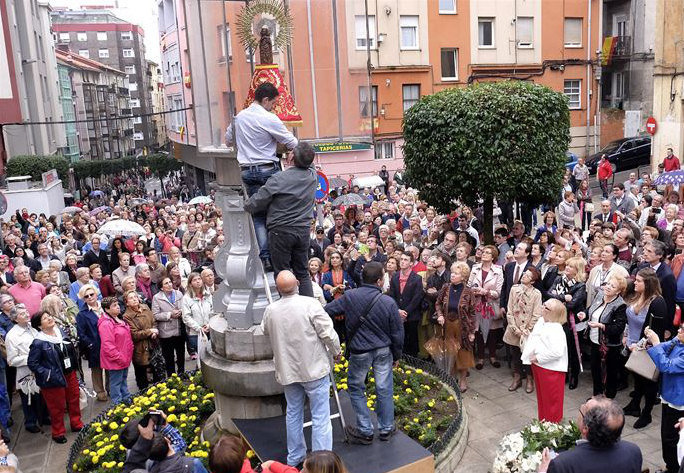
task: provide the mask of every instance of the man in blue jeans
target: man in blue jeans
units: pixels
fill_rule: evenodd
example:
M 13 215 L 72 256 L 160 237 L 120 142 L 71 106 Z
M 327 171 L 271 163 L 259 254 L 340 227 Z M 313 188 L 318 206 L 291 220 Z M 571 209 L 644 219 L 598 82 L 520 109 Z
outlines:
M 330 381 L 329 376 L 331 368 L 330 357 L 340 358 L 341 354 L 339 339 L 333 328 L 333 323 L 317 299 L 298 294 L 298 280 L 291 271 L 285 270 L 279 273 L 276 279 L 276 285 L 281 297 L 266 308 L 261 326 L 265 335 L 269 337 L 274 354 L 275 374 L 277 382 L 283 385 L 287 406 L 286 414 L 287 446 L 288 450 L 287 463 L 291 466 L 296 466 L 303 462 L 306 456 L 306 445 L 303 432 L 303 422 L 305 402 L 308 397 L 312 421 L 312 450 L 331 450 L 333 438 L 330 416 Z
M 384 278 L 383 264 L 371 260 L 364 267 L 362 273 L 362 287 L 347 291 L 342 297 L 326 305 L 325 310 L 331 317 L 344 314 L 349 348 L 348 385 L 352 406 L 356 415 L 356 427 L 348 425 L 346 431 L 350 442 L 367 445 L 372 443 L 374 436 L 374 430 L 365 394 L 365 380 L 371 366 L 373 367 L 376 386 L 378 427 L 380 440 L 387 441 L 397 429 L 394 423 L 393 387 L 392 367 L 397 365 L 402 353 L 404 334 L 403 322 L 396 303 L 391 297 L 381 294 Z
M 258 86 L 255 92 L 255 100 L 250 106 L 237 114 L 234 119 L 234 126 L 228 126 L 225 136 L 226 144 L 235 142 L 237 146 L 237 158 L 241 171 L 241 177 L 249 197 L 256 193 L 266 182 L 271 176 L 281 171 L 280 163 L 276 154 L 277 144 L 280 143 L 292 151 L 299 142 L 275 114 L 271 112 L 279 95 L 277 88 L 271 83 L 265 82 Z M 266 214 L 262 213 L 253 215 L 255 231 L 260 250 L 260 256 L 267 271 L 271 269 L 266 222 Z

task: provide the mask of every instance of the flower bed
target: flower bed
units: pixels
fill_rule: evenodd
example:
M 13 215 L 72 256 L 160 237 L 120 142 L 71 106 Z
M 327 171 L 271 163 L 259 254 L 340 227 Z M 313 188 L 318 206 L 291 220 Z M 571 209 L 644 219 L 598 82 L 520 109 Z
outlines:
M 457 392 L 452 378 L 439 371 L 434 365 L 412 358 L 407 358 L 400 362 L 399 366 L 393 369 L 394 391 L 395 421 L 398 428 L 436 455 L 441 451 L 460 424 L 462 417 L 460 403 L 444 385 L 450 386 Z M 338 389 L 346 390 L 348 360 L 343 359 L 334 365 L 335 377 Z M 367 388 L 368 406 L 371 410 L 375 410 L 376 402 L 375 386 L 372 369 L 368 378 Z
M 130 404 L 122 403 L 100 415 L 82 431 L 72 448 L 67 468 L 76 472 L 111 473 L 120 471 L 125 460 L 126 450 L 120 443 L 119 434 L 124 425 L 131 419 L 140 418 L 151 409 L 159 409 L 166 413 L 168 422 L 178 429 L 188 445 L 186 455 L 201 459 L 206 466 L 210 443 L 201 441 L 200 436 L 202 424 L 215 409 L 213 395 L 202 383 L 201 373 L 197 372 L 188 378 L 180 377 L 175 374 L 164 382 L 159 383 L 136 395 Z
M 502 440 L 499 445 L 493 465 L 493 473 L 535 473 L 542 459 L 542 450 L 546 447 L 556 452 L 572 449 L 580 437 L 579 429 L 574 422 L 559 424 L 548 422 L 534 421 L 519 432 L 507 435 Z

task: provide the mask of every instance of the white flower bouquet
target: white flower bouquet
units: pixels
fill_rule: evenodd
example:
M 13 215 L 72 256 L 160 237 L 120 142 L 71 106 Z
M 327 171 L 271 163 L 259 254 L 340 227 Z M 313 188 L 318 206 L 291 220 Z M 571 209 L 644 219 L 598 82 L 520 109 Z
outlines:
M 580 437 L 579 429 L 574 422 L 559 424 L 548 422 L 541 422 L 535 420 L 519 432 L 513 433 L 505 436 L 499 445 L 493 465 L 493 473 L 535 473 L 542 459 L 542 450 L 546 447 L 554 451 L 560 451 L 572 449 Z

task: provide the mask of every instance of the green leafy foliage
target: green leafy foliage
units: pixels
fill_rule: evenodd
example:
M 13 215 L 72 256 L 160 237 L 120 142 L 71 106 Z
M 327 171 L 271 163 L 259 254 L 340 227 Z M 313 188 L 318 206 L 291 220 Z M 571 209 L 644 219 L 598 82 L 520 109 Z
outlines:
M 182 169 L 183 163 L 166 154 L 152 154 L 146 158 L 145 164 L 149 167 L 150 171 L 157 175 L 158 177 L 163 178 L 170 173 Z
M 565 155 L 570 139 L 569 129 L 570 123 L 567 97 L 544 86 L 520 81 L 502 81 L 476 84 L 465 88 L 449 89 L 423 98 L 406 112 L 403 123 L 405 180 L 421 192 L 421 197 L 441 212 L 449 212 L 457 199 L 469 205 L 476 205 L 479 199 L 485 199 L 485 207 L 494 197 L 509 200 L 517 199 L 535 203 L 553 201 L 560 192 L 565 168 Z
M 21 155 L 11 158 L 8 162 L 6 171 L 8 177 L 21 176 L 25 176 L 30 175 L 34 181 L 41 181 L 41 174 L 55 168 L 60 179 L 65 182 L 68 178 L 69 160 L 62 156 Z
M 73 166 L 75 176 L 80 179 L 91 177 L 92 178 L 104 177 L 118 174 L 123 171 L 131 169 L 136 166 L 136 158 L 128 155 L 127 157 L 108 160 L 83 160 L 76 163 Z

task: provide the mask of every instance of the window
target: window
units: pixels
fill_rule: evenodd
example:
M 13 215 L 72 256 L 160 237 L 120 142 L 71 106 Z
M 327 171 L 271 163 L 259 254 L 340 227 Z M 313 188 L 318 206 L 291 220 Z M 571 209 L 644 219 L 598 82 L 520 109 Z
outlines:
M 381 141 L 376 143 L 375 152 L 375 159 L 393 159 L 394 155 L 393 156 L 394 148 L 394 141 Z
M 582 46 L 582 18 L 565 18 L 564 23 L 564 46 L 567 48 L 578 48 Z
M 356 47 L 357 50 L 365 50 L 367 46 L 366 39 L 367 41 L 366 28 L 366 17 L 362 15 L 357 15 L 355 18 L 355 25 Z M 375 50 L 375 40 L 376 34 L 375 15 L 368 15 L 368 37 L 370 48 Z
M 131 99 L 130 102 L 130 107 L 133 108 L 139 108 L 140 106 L 140 100 L 138 99 Z
M 420 97 L 420 84 L 406 84 L 402 86 L 403 108 L 404 113 L 410 108 L 416 103 L 417 103 Z
M 144 140 L 144 136 L 142 132 L 135 132 L 133 136 L 133 139 L 136 141 L 140 141 Z
M 564 80 L 564 93 L 568 98 L 569 102 L 568 103 L 569 109 L 581 109 L 581 80 Z
M 250 63 L 254 60 L 254 52 L 253 50 L 249 48 L 245 48 L 245 54 L 246 60 L 249 64 Z
M 133 35 L 132 32 L 121 32 L 121 40 L 131 40 L 133 39 Z
M 220 43 L 221 52 L 221 56 L 220 61 L 225 61 L 226 53 L 226 43 L 228 47 L 228 54 L 229 58 L 232 58 L 232 43 L 230 33 L 230 27 L 227 23 L 223 27 L 221 26 L 218 27 L 218 39 Z
M 77 41 L 87 41 L 87 33 L 85 32 L 78 32 L 77 35 Z
M 533 32 L 534 28 L 534 21 L 533 17 L 518 17 L 516 21 L 516 35 L 517 47 L 522 49 L 529 48 L 533 48 L 533 40 L 534 36 Z
M 126 65 L 124 68 L 125 73 L 128 74 L 135 74 L 136 72 L 136 70 L 135 65 Z
M 70 35 L 67 31 L 67 33 L 59 33 L 59 42 L 66 43 L 70 42 Z
M 486 18 L 480 17 L 478 20 L 478 43 L 479 47 L 484 48 L 494 48 L 494 18 Z
M 361 117 L 369 117 L 369 105 L 368 86 L 359 86 L 359 97 L 360 113 Z M 371 100 L 372 104 L 372 115 L 376 118 L 378 114 L 378 110 L 377 93 L 378 91 L 377 86 L 372 86 L 372 96 Z
M 98 54 L 99 58 L 109 58 L 109 50 L 107 49 L 99 49 L 99 50 Z
M 97 40 L 100 41 L 107 41 L 107 32 L 97 32 Z
M 126 58 L 131 58 L 135 57 L 135 53 L 134 53 L 133 49 L 123 49 L 122 52 L 123 57 Z
M 625 88 L 625 78 L 624 73 L 620 72 L 615 72 L 617 73 L 613 73 L 613 79 L 612 83 L 613 87 L 612 95 L 615 102 L 619 102 L 624 96 Z
M 454 48 L 445 48 L 441 50 L 441 80 L 458 80 L 458 49 Z
M 78 51 L 78 55 L 83 57 L 85 58 L 89 58 L 89 50 L 87 49 L 79 49 Z
M 135 82 L 131 83 L 130 83 L 128 88 L 130 92 L 136 92 L 138 89 L 138 84 Z
M 413 50 L 418 49 L 418 28 L 419 16 L 400 16 L 400 48 L 403 49 Z
M 452 14 L 456 13 L 456 0 L 439 0 L 439 13 L 442 14 Z
M 142 117 L 138 116 L 133 118 L 133 123 L 136 124 L 141 124 L 142 122 Z

